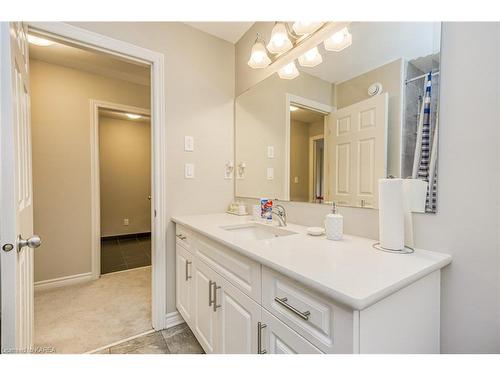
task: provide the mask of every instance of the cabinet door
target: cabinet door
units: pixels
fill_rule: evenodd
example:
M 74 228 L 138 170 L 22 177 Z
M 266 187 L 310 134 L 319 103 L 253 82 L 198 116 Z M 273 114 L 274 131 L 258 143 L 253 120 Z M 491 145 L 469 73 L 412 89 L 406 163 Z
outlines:
M 212 293 L 214 288 L 212 283 L 215 281 L 215 272 L 202 262 L 197 259 L 193 263 L 193 275 L 194 295 L 193 304 L 194 310 L 192 316 L 191 328 L 196 337 L 207 354 L 217 352 L 216 347 L 217 332 L 216 329 L 216 318 L 217 314 L 213 311 L 213 307 L 211 303 L 213 297 Z
M 323 353 L 293 330 L 264 309 L 262 309 L 262 323 L 266 325 L 261 328 L 262 345 L 262 349 L 271 354 L 310 354 Z
M 217 317 L 217 329 L 218 335 L 217 352 L 225 354 L 257 354 L 257 325 L 260 320 L 261 314 L 261 307 L 255 302 L 222 277 L 220 275 L 216 280 L 216 284 L 215 297 L 217 305 L 216 313 Z
M 188 324 L 191 324 L 192 318 L 194 301 L 193 272 L 193 258 L 192 254 L 181 246 L 177 244 L 176 249 L 176 303 L 177 309 Z

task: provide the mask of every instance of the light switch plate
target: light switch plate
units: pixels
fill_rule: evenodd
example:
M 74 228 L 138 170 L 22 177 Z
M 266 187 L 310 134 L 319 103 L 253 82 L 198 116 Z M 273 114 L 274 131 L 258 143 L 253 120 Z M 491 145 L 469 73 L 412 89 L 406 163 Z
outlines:
M 185 178 L 188 179 L 193 179 L 195 174 L 194 169 L 194 164 L 188 163 L 186 163 L 185 166 Z
M 267 157 L 270 158 L 274 158 L 274 146 L 270 145 L 268 146 L 267 147 Z
M 267 179 L 269 180 L 273 180 L 274 178 L 274 168 L 270 167 L 268 168 L 267 169 Z
M 192 136 L 185 136 L 184 139 L 184 151 L 186 151 L 190 152 L 194 151 L 194 137 Z

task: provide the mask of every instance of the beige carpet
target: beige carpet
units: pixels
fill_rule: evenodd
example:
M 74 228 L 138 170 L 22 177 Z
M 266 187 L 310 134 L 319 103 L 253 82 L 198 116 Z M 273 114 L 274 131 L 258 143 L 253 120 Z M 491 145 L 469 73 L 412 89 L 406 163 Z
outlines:
M 151 266 L 128 271 L 103 275 L 99 280 L 66 287 L 36 292 L 35 297 L 35 346 L 40 347 L 53 347 L 57 353 L 83 353 L 147 331 L 151 329 Z

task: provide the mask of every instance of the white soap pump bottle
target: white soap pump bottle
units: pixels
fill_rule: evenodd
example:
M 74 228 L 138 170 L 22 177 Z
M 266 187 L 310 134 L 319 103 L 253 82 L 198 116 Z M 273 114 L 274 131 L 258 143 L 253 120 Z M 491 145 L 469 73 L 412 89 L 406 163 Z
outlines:
M 337 212 L 337 207 L 335 202 L 332 202 L 332 213 L 326 215 L 324 223 L 326 235 L 327 239 L 332 240 L 341 240 L 343 236 L 343 216 Z

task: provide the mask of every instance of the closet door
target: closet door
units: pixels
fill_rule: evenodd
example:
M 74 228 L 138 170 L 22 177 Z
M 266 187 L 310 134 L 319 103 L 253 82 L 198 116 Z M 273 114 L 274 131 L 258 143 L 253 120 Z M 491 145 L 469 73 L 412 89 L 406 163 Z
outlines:
M 216 277 L 216 273 L 204 263 L 196 258 L 193 264 L 193 275 L 194 295 L 193 302 L 194 308 L 192 316 L 191 327 L 192 331 L 207 354 L 216 352 L 216 341 L 217 337 L 216 314 L 213 310 L 213 295 Z
M 262 350 L 270 354 L 318 354 L 322 353 L 319 349 L 314 346 L 308 341 L 299 335 L 293 330 L 264 309 L 262 310 L 261 343 Z
M 219 276 L 216 280 L 216 287 L 214 295 L 216 304 L 218 343 L 218 352 L 225 354 L 257 354 L 257 328 L 261 315 L 261 307 L 254 301 L 235 287 L 225 279 Z
M 188 324 L 191 325 L 193 312 L 194 300 L 193 261 L 193 255 L 182 246 L 178 245 L 176 247 L 176 305 L 177 309 Z

